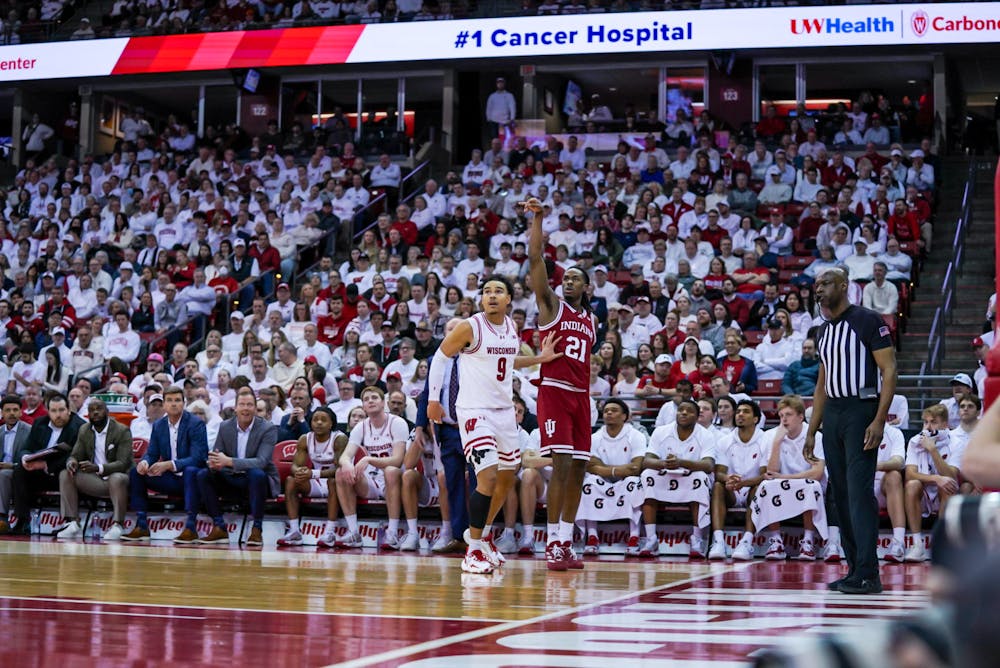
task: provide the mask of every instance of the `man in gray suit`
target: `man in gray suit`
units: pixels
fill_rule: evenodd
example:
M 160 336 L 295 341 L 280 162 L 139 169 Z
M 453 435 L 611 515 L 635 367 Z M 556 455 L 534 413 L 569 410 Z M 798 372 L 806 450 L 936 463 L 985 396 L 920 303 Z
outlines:
M 93 497 L 110 498 L 113 506 L 113 525 L 101 536 L 104 541 L 116 541 L 121 539 L 128 502 L 129 473 L 134 463 L 131 432 L 129 428 L 110 418 L 105 401 L 92 397 L 88 404 L 88 424 L 79 430 L 76 442 L 64 469 L 59 476 L 62 515 L 67 524 L 56 536 L 60 539 L 78 538 L 83 532 L 79 522 L 79 492 Z
M 27 441 L 32 426 L 21 420 L 21 403 L 20 398 L 14 395 L 6 395 L 0 403 L 0 411 L 2 415 L 3 425 L 0 429 L 0 436 L 2 436 L 2 449 L 0 459 L 0 535 L 10 534 L 10 527 L 8 523 L 8 515 L 12 493 L 12 485 L 15 453 L 22 449 Z
M 272 459 L 272 452 L 277 440 L 277 428 L 271 421 L 256 417 L 256 396 L 250 388 L 241 388 L 237 394 L 235 417 L 222 423 L 213 449 L 208 455 L 208 468 L 198 472 L 198 487 L 207 511 L 214 521 L 214 527 L 208 535 L 200 539 L 202 544 L 229 543 L 229 537 L 224 522 L 219 500 L 220 495 L 244 494 L 248 495 L 253 522 L 253 528 L 246 542 L 247 546 L 262 545 L 262 523 L 266 498 L 278 495 L 280 478 Z

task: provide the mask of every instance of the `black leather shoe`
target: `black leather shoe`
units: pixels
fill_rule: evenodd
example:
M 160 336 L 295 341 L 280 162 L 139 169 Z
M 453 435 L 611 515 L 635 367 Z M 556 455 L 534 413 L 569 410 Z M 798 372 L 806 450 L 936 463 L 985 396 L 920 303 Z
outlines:
M 841 584 L 838 590 L 842 593 L 856 595 L 877 594 L 882 593 L 883 589 L 879 580 L 873 580 L 863 579 L 859 581 L 847 581 Z
M 26 522 L 20 522 L 10 531 L 9 535 L 16 536 L 31 536 L 30 525 Z
M 433 550 L 434 553 L 441 554 L 454 554 L 465 553 L 467 549 L 467 545 L 462 540 L 454 539 L 448 543 L 441 547 Z
M 827 583 L 828 590 L 833 591 L 839 591 L 842 584 L 849 582 L 856 583 L 858 580 L 849 574 L 836 580 Z

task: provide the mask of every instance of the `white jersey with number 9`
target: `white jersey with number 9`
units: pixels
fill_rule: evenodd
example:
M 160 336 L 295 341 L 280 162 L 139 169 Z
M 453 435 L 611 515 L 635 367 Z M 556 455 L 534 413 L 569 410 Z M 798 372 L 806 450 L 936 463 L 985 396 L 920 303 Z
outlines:
M 504 324 L 499 326 L 490 322 L 481 311 L 468 319 L 473 334 L 472 341 L 462 352 L 459 362 L 459 392 L 455 407 L 462 409 L 489 409 L 508 408 L 512 406 L 514 361 L 519 352 L 520 342 L 515 326 L 511 319 L 505 316 Z

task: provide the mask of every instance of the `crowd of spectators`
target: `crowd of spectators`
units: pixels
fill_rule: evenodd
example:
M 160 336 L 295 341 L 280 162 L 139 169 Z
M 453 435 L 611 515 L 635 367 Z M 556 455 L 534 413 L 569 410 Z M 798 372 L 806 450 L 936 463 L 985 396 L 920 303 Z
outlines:
M 498 138 L 461 168 L 425 182 L 416 193 L 401 192 L 401 169 L 385 154 L 370 169 L 351 147 L 296 143 L 302 128 L 281 131 L 275 122 L 240 146 L 193 138 L 182 124 L 157 135 L 136 109 L 120 149 L 101 162 L 89 155 L 58 170 L 53 160 L 29 161 L 3 196 L 0 331 L 7 363 L 0 368 L 7 391 L 22 396 L 25 421 L 45 414 L 45 397 L 65 395 L 70 414 L 86 416 L 90 395 L 99 390 L 134 398 L 133 437 L 149 438 L 161 416 L 165 393 L 182 398 L 185 409 L 203 421 L 210 445 L 249 387 L 257 416 L 275 425 L 279 442 L 308 435 L 313 414 L 329 406 L 335 426 L 348 431 L 368 415 L 360 398 L 368 388 L 378 388 L 388 412 L 414 425 L 432 356 L 450 319 L 475 313 L 482 279 L 501 274 L 514 282 L 513 316 L 526 354 L 540 349 L 537 312 L 527 272 L 525 199 L 542 200 L 546 264 L 557 293 L 563 272 L 573 265 L 589 273 L 589 305 L 599 319 L 599 341 L 590 361 L 595 414 L 610 396 L 619 399 L 636 430 L 670 427 L 687 399 L 699 401 L 699 423 L 721 437 L 737 429 L 737 403 L 752 394 L 773 420 L 779 394 L 810 396 L 817 380 L 815 327 L 824 321 L 810 288 L 819 267 L 843 266 L 851 279 L 850 299 L 893 317 L 899 307 L 897 286 L 908 285 L 930 247 L 934 190 L 941 173 L 928 143 L 913 150 L 870 143 L 854 156 L 823 144 L 811 128 L 799 144 L 787 132 L 721 151 L 708 130 L 679 143 L 649 134 L 643 147 L 624 145 L 604 160 L 587 154 L 573 138 L 530 146 L 520 137 L 509 151 Z M 526 434 L 534 430 L 534 369 L 525 369 L 514 379 Z M 371 218 L 361 213 L 375 189 L 392 194 L 394 204 Z M 889 423 L 906 428 L 910 415 L 899 396 Z M 956 427 L 961 398 L 974 384 L 956 376 Z M 337 236 L 348 220 L 362 230 L 347 244 Z M 313 267 L 300 262 L 304 253 L 321 250 Z

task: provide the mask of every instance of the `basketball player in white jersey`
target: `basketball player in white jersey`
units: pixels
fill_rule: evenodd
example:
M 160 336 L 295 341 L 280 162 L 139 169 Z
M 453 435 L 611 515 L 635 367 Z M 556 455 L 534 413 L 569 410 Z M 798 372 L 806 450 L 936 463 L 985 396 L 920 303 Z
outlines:
M 311 431 L 299 438 L 290 476 L 285 481 L 286 507 L 289 519 L 287 533 L 276 542 L 280 547 L 301 545 L 303 541 L 300 531 L 299 518 L 300 496 L 311 498 L 327 498 L 327 520 L 323 535 L 316 544 L 321 548 L 333 548 L 336 540 L 335 525 L 339 510 L 335 479 L 337 458 L 346 448 L 348 437 L 340 431 L 333 431 L 337 419 L 330 408 L 323 406 L 314 411 L 310 420 Z
M 336 477 L 337 494 L 348 526 L 348 533 L 342 541 L 338 541 L 337 547 L 358 548 L 363 546 L 356 513 L 357 499 L 386 499 L 389 520 L 385 543 L 398 550 L 398 529 L 401 506 L 401 468 L 409 433 L 405 420 L 386 411 L 384 393 L 376 385 L 363 389 L 361 400 L 367 417 L 352 428 L 344 454 L 340 457 Z M 364 455 L 355 462 L 359 449 Z
M 483 285 L 481 292 L 482 311 L 460 323 L 442 342 L 431 365 L 427 417 L 437 423 L 443 419 L 444 407 L 432 397 L 440 397 L 447 358 L 459 354 L 459 391 L 456 403 L 456 415 L 466 459 L 474 467 L 478 488 L 469 496 L 470 526 L 464 538 L 469 548 L 461 568 L 466 573 L 489 574 L 505 560 L 493 544 L 488 530 L 512 488 L 520 461 L 520 451 L 517 422 L 513 402 L 512 376 L 515 368 L 540 363 L 544 358 L 519 358 L 520 339 L 513 321 L 506 315 L 513 295 L 511 284 L 504 277 L 490 277 Z
M 883 557 L 887 563 L 902 563 L 904 559 L 904 549 L 906 522 L 903 488 L 903 471 L 905 467 L 906 444 L 904 435 L 900 429 L 887 424 L 884 430 L 882 441 L 879 445 L 874 487 L 875 496 L 880 508 L 887 510 L 893 531 L 893 538 Z
M 745 520 L 745 531 L 733 555 L 736 560 L 752 560 L 754 535 L 748 506 L 753 501 L 757 487 L 764 480 L 767 464 L 762 430 L 757 428 L 762 416 L 759 406 L 751 400 L 740 400 L 737 405 L 735 416 L 736 431 L 720 439 L 717 455 L 711 512 L 712 516 L 713 542 L 707 558 L 711 560 L 725 560 L 727 555 L 724 533 L 725 520 L 728 509 L 733 507 L 747 509 Z
M 757 491 L 756 497 L 751 504 L 751 519 L 758 532 L 766 532 L 768 536 L 767 560 L 785 560 L 787 556 L 780 532 L 780 522 L 801 515 L 804 529 L 796 559 L 807 561 L 816 560 L 816 533 L 825 540 L 829 534 L 826 516 L 825 497 L 826 472 L 821 434 L 817 433 L 812 458 L 807 457 L 804 447 L 808 426 L 805 420 L 805 407 L 801 398 L 795 395 L 786 395 L 778 403 L 779 427 L 765 432 L 763 441 L 767 456 L 767 472 Z
M 417 523 L 419 507 L 439 506 L 443 531 L 450 537 L 450 516 L 444 470 L 441 460 L 440 447 L 435 439 L 412 439 L 408 445 L 404 457 L 404 468 L 402 484 L 402 496 L 403 510 L 407 525 L 407 531 L 400 544 L 400 551 L 414 551 L 419 549 L 419 537 Z

